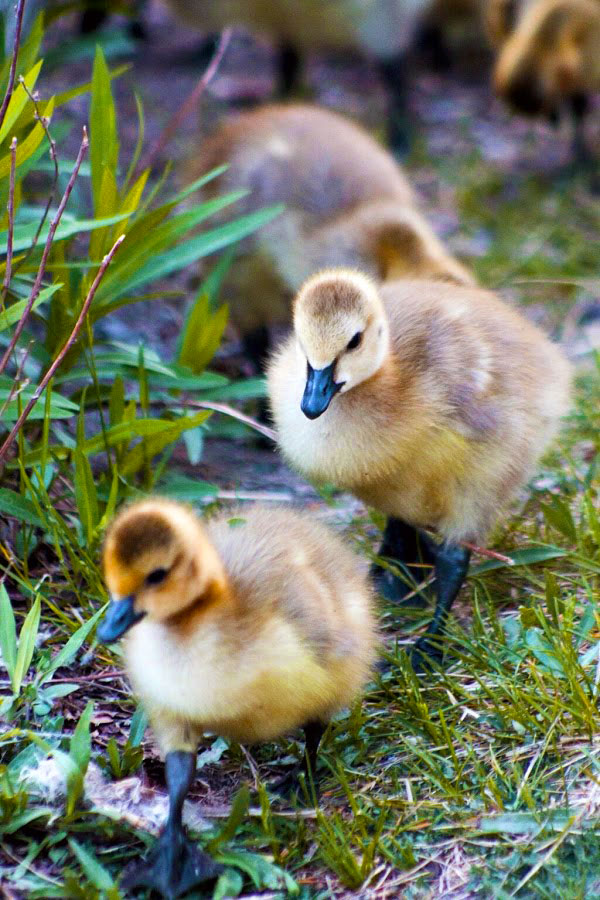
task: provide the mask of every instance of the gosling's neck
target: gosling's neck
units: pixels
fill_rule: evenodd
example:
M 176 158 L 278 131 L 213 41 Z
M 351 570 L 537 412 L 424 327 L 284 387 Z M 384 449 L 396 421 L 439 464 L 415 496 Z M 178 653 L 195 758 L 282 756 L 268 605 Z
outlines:
M 233 609 L 235 605 L 233 592 L 230 581 L 222 561 L 215 548 L 204 540 L 201 551 L 196 551 L 190 562 L 190 580 L 193 587 L 190 602 L 180 611 L 170 618 L 166 624 L 180 633 L 193 630 L 203 618 L 214 618 Z

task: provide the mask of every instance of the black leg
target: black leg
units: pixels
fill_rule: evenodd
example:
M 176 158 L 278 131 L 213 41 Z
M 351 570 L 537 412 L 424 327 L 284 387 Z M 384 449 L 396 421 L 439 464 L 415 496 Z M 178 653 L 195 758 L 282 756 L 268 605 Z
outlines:
M 419 584 L 425 579 L 427 573 L 422 564 L 433 565 L 436 557 L 436 546 L 426 535 L 399 519 L 390 517 L 387 522 L 382 543 L 378 555 L 391 561 L 403 569 L 407 577 L 403 580 L 395 576 L 392 572 L 377 565 L 372 566 L 371 574 L 375 581 L 378 590 L 386 599 L 400 602 Z M 416 597 L 409 602 L 416 606 L 424 604 L 421 598 Z
M 300 77 L 301 59 L 299 52 L 292 44 L 284 43 L 279 47 L 279 52 L 277 66 L 277 96 L 281 99 L 287 99 L 297 89 Z
M 416 48 L 420 56 L 423 56 L 434 71 L 447 73 L 452 68 L 452 57 L 444 36 L 444 32 L 441 26 L 432 22 L 424 24 L 419 30 L 415 42 Z
M 400 156 L 406 156 L 410 149 L 412 130 L 408 113 L 407 68 L 406 57 L 402 54 L 379 62 L 379 72 L 388 93 L 388 121 L 387 126 L 389 143 L 392 150 Z
M 457 544 L 445 543 L 438 548 L 435 563 L 435 573 L 436 605 L 433 618 L 422 637 L 418 640 L 412 653 L 411 659 L 415 670 L 424 668 L 427 657 L 439 661 L 442 657 L 442 652 L 436 643 L 435 638 L 442 635 L 445 630 L 450 609 L 459 592 L 467 574 L 471 552 Z
M 305 737 L 305 750 L 302 762 L 295 766 L 284 775 L 270 784 L 270 790 L 283 797 L 289 796 L 298 792 L 300 775 L 304 775 L 308 781 L 312 780 L 315 784 L 318 749 L 323 735 L 326 729 L 326 725 L 320 721 L 314 719 L 303 726 Z
M 99 2 L 97 3 L 86 3 L 80 19 L 79 29 L 81 34 L 91 34 L 97 31 L 104 23 L 108 17 L 109 13 L 107 5 Z
M 182 817 L 184 799 L 193 781 L 196 767 L 196 754 L 184 751 L 173 751 L 166 755 L 165 770 L 169 799 L 169 812 L 166 826 L 146 860 L 126 873 L 121 884 L 125 890 L 140 886 L 147 886 L 161 893 L 163 897 L 173 900 L 188 892 L 195 886 L 217 878 L 223 868 L 186 838 Z
M 571 101 L 574 128 L 573 139 L 573 153 L 575 170 L 584 170 L 589 178 L 589 186 L 591 193 L 598 195 L 600 191 L 600 158 L 589 147 L 585 139 L 585 123 L 589 107 L 589 100 L 585 94 L 574 95 Z
M 247 333 L 243 337 L 243 347 L 245 356 L 250 360 L 256 372 L 262 374 L 265 370 L 270 347 L 270 338 L 269 329 L 265 326 L 261 326 Z
M 321 721 L 315 720 L 307 723 L 303 728 L 305 735 L 305 754 L 303 766 L 305 773 L 314 780 L 316 771 L 318 750 L 321 740 L 327 727 Z

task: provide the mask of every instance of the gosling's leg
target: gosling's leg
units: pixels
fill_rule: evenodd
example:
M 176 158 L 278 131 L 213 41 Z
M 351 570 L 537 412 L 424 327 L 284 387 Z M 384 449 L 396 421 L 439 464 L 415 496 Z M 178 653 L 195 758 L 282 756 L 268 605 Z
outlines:
M 400 602 L 422 582 L 428 573 L 423 565 L 433 565 L 436 557 L 437 546 L 423 533 L 399 519 L 390 517 L 387 522 L 381 546 L 378 553 L 379 557 L 388 558 L 400 567 L 406 575 L 406 579 L 401 579 L 388 570 L 376 565 L 372 566 L 371 573 L 378 591 L 388 600 Z M 419 606 L 424 604 L 424 600 L 418 596 L 409 601 L 410 605 Z
M 433 617 L 425 632 L 417 642 L 411 654 L 411 661 L 415 670 L 423 670 L 427 664 L 427 658 L 440 662 L 444 653 L 436 642 L 436 638 L 444 633 L 447 623 L 448 615 L 467 574 L 471 554 L 469 550 L 458 545 L 450 543 L 444 543 L 438 547 L 435 562 L 435 573 L 436 605 Z
M 223 867 L 197 848 L 186 836 L 182 821 L 183 802 L 194 779 L 196 764 L 196 754 L 185 751 L 171 751 L 165 757 L 165 772 L 169 798 L 169 812 L 166 826 L 146 860 L 125 876 L 122 885 L 125 890 L 140 886 L 147 886 L 159 892 L 168 900 L 172 900 L 188 892 L 195 886 L 218 877 Z
M 592 160 L 592 156 L 590 151 L 587 146 L 585 139 L 585 120 L 589 105 L 586 95 L 582 94 L 576 94 L 571 99 L 571 107 L 573 123 L 573 154 L 575 165 L 582 167 L 589 167 Z
M 302 762 L 294 767 L 283 776 L 271 783 L 270 790 L 283 797 L 289 796 L 297 792 L 299 785 L 299 776 L 303 774 L 308 782 L 315 781 L 318 751 L 320 743 L 327 726 L 319 720 L 314 720 L 307 723 L 303 726 L 305 738 L 305 750 Z
M 244 355 L 248 358 L 257 374 L 262 374 L 265 372 L 270 346 L 270 336 L 269 329 L 265 326 L 260 326 L 253 330 L 244 334 L 242 342 L 243 344 Z
M 406 156 L 409 152 L 413 129 L 410 122 L 408 110 L 407 64 L 403 53 L 380 61 L 378 65 L 380 76 L 387 90 L 388 95 L 387 106 L 387 122 L 388 140 L 392 151 L 402 157 Z
M 279 49 L 277 64 L 277 96 L 281 99 L 289 99 L 290 97 L 298 87 L 300 79 L 301 63 L 301 57 L 296 47 L 292 44 L 283 42 Z

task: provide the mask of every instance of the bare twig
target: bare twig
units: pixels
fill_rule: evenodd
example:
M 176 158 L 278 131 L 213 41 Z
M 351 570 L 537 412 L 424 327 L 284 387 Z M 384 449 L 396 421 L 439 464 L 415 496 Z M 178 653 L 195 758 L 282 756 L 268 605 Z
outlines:
M 21 77 L 20 82 L 28 96 L 34 106 L 35 112 L 35 117 L 40 124 L 44 131 L 49 144 L 49 154 L 54 166 L 54 172 L 52 184 L 45 208 L 31 245 L 19 263 L 19 268 L 23 265 L 31 255 L 36 247 L 42 230 L 47 218 L 51 206 L 54 200 L 59 177 L 59 172 L 56 148 L 56 144 L 49 131 L 49 119 L 41 114 L 38 104 L 38 96 L 30 92 L 22 78 Z
M 276 431 L 231 407 L 225 404 L 205 401 L 196 401 L 188 404 L 192 408 L 208 409 L 225 414 L 242 422 L 255 430 L 272 441 L 277 442 L 277 435 Z
M 484 548 L 472 543 L 465 541 L 459 541 L 460 545 L 473 552 L 479 555 L 490 559 L 497 560 L 509 566 L 515 566 L 515 561 L 513 559 L 490 549 Z
M 10 146 L 10 161 L 9 192 L 7 205 L 8 221 L 7 246 L 6 255 L 6 267 L 3 285 L 3 301 L 10 285 L 12 270 L 13 242 L 14 230 L 14 201 L 17 139 L 15 135 L 12 140 Z
M 9 78 L 6 92 L 0 110 L 0 128 L 4 121 L 10 100 L 13 94 L 15 79 L 18 54 L 22 27 L 25 0 L 18 0 L 16 11 L 16 17 L 15 34 L 13 44 L 13 52 L 9 74 Z
M 232 29 L 227 27 L 221 34 L 218 46 L 206 70 L 197 84 L 179 109 L 175 112 L 136 169 L 136 175 L 153 165 L 156 159 L 171 140 L 183 121 L 192 113 L 198 101 L 215 75 L 231 39 Z
M 37 297 L 40 293 L 42 282 L 45 272 L 48 258 L 56 231 L 72 190 L 89 143 L 85 126 L 84 126 L 83 137 L 74 168 L 56 213 L 50 225 L 46 242 L 34 284 L 24 311 L 16 327 L 15 331 L 0 363 L 0 374 L 3 372 L 21 334 Z
M 75 341 L 84 322 L 94 296 L 107 268 L 121 243 L 122 243 L 126 235 L 121 235 L 103 259 L 95 278 L 89 290 L 72 331 L 63 347 L 47 371 L 39 385 L 34 392 L 30 400 L 18 418 L 13 428 L 0 449 L 0 465 L 2 464 L 9 448 L 34 406 L 37 402 Z

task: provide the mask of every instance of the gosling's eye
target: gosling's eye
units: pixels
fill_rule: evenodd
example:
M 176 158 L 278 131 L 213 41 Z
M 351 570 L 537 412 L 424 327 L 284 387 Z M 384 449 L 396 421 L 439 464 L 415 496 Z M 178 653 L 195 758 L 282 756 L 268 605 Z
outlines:
M 353 350 L 359 347 L 362 341 L 363 333 L 358 331 L 350 340 L 347 345 L 347 350 Z
M 148 574 L 146 578 L 146 584 L 154 586 L 159 584 L 163 582 L 169 572 L 163 568 L 157 568 Z

